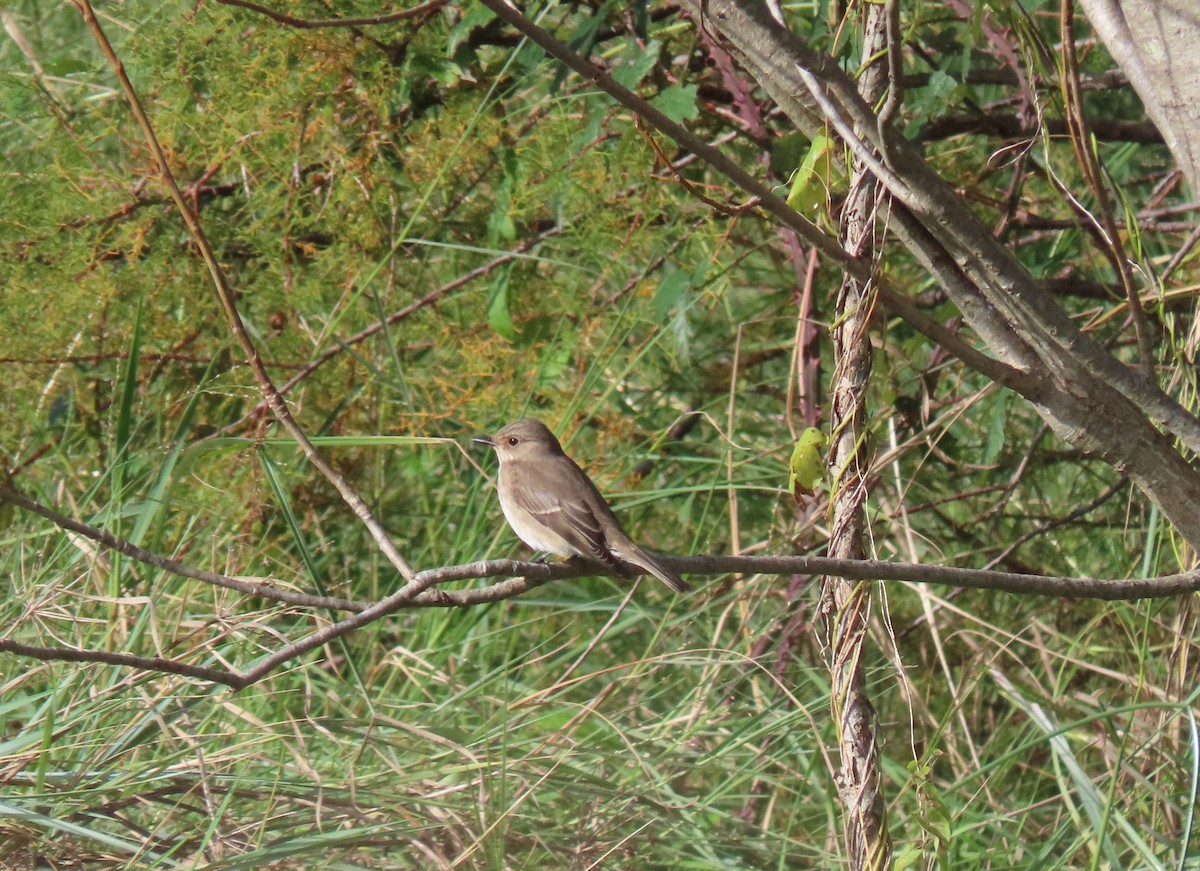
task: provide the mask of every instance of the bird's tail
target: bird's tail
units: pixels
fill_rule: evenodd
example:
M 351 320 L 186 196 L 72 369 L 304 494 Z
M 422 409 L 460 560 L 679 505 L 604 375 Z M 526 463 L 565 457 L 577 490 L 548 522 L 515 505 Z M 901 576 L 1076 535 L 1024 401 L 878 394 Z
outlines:
M 656 558 L 638 546 L 634 545 L 630 547 L 622 548 L 619 555 L 624 561 L 655 576 L 677 593 L 685 593 L 690 591 L 691 587 L 674 572 L 665 566 Z

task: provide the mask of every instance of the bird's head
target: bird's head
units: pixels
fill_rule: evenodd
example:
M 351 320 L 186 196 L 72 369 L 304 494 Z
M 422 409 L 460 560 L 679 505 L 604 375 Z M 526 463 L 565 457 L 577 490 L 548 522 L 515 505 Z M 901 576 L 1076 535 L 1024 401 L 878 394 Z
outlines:
M 532 418 L 523 418 L 506 425 L 493 436 L 474 438 L 475 442 L 488 445 L 495 449 L 501 461 L 519 459 L 534 459 L 540 457 L 562 454 L 562 449 L 557 439 L 548 427 L 540 421 Z

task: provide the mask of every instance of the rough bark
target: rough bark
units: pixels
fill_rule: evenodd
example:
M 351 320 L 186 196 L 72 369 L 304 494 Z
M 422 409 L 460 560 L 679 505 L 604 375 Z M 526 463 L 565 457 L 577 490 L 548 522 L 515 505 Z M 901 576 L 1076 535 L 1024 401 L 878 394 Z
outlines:
M 841 765 L 836 777 L 844 810 L 843 827 L 850 868 L 882 871 L 891 866 L 891 846 L 882 784 L 878 719 L 867 689 L 864 670 L 864 651 L 875 583 L 825 578 L 819 612 L 823 616 L 828 640 L 832 714 L 837 734 Z M 869 439 L 865 437 L 868 420 L 865 398 L 871 371 L 871 344 L 868 332 L 876 299 L 874 285 L 846 274 L 838 293 L 831 332 L 835 361 L 830 403 L 830 464 L 833 470 L 832 519 L 828 555 L 852 559 L 865 559 L 866 502 L 868 495 Z M 875 261 L 879 186 L 863 162 L 854 162 L 849 192 L 841 216 L 841 243 L 849 255 L 866 262 Z M 895 0 L 886 5 L 868 4 L 865 8 L 863 59 L 877 58 L 858 80 L 864 97 L 875 105 L 888 90 L 888 15 L 895 10 Z
M 1079 0 L 1097 33 L 1136 91 L 1195 193 L 1200 190 L 1200 92 L 1200 5 L 1194 0 Z
M 715 33 L 801 130 L 813 135 L 829 122 L 894 200 L 890 228 L 941 284 L 971 327 L 1001 360 L 1034 377 L 1016 387 L 1066 442 L 1101 457 L 1123 472 L 1156 503 L 1194 549 L 1200 549 L 1200 515 L 1194 509 L 1200 494 L 1200 474 L 1174 449 L 1173 436 L 1193 453 L 1200 453 L 1200 421 L 1141 373 L 1116 359 L 1090 337 L 1082 333 L 1055 300 L 975 216 L 956 193 L 888 123 L 881 121 L 838 65 L 771 20 L 761 8 L 725 0 L 684 0 L 683 6 L 710 33 Z

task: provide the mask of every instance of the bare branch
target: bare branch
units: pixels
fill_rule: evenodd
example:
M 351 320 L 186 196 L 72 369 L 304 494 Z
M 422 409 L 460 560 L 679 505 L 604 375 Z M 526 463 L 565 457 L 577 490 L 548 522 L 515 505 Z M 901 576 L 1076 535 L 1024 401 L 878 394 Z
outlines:
M 375 604 L 288 592 L 199 569 L 154 554 L 113 535 L 67 518 L 1 484 L 0 499 L 27 509 L 72 532 L 76 532 L 135 559 L 183 576 L 282 602 L 358 612 L 355 619 L 369 612 L 378 616 L 407 607 L 457 607 L 504 600 L 553 581 L 582 577 L 625 577 L 602 565 L 573 560 L 551 564 L 501 559 L 442 566 L 417 572 L 403 589 Z M 678 572 L 696 575 L 747 574 L 778 575 L 808 574 L 833 576 L 849 580 L 870 580 L 942 584 L 967 589 L 988 589 L 1026 595 L 1123 601 L 1172 597 L 1200 591 L 1200 570 L 1148 578 L 1126 579 L 1098 579 L 1028 574 L 872 560 L 839 559 L 815 556 L 660 556 L 663 563 Z M 449 582 L 508 577 L 512 579 L 490 587 L 457 591 L 429 590 Z
M 13 490 L 4 484 L 0 484 L 0 502 L 9 502 L 45 518 L 60 528 L 80 535 L 141 562 L 181 576 L 255 596 L 294 605 L 338 610 L 361 611 L 369 607 L 369 603 L 359 603 L 337 598 L 311 595 L 280 589 L 270 585 L 242 580 L 187 565 L 144 549 L 127 540 L 67 517 Z
M 434 12 L 447 4 L 450 0 L 431 0 L 418 6 L 383 15 L 359 18 L 331 19 L 302 19 L 274 11 L 262 5 L 244 0 L 216 0 L 223 5 L 238 7 L 253 11 L 285 25 L 300 29 L 314 29 L 379 25 L 419 17 Z
M 44 661 L 82 662 L 108 664 L 136 668 L 149 672 L 158 672 L 192 677 L 241 689 L 235 673 L 219 669 L 191 665 L 175 660 L 159 657 L 142 657 L 128 654 L 60 647 L 47 647 L 30 645 L 6 639 L 0 639 L 0 651 Z
M 245 673 L 191 665 L 172 659 L 60 647 L 41 647 L 0 638 L 0 650 L 41 660 L 104 663 L 199 678 L 241 689 L 260 681 L 283 663 L 395 611 L 413 607 L 456 607 L 508 599 L 551 581 L 586 576 L 604 576 L 610 572 L 606 567 L 572 561 L 555 565 L 506 560 L 495 560 L 440 567 L 419 573 L 399 591 L 347 619 L 329 625 L 270 654 Z M 1032 575 L 866 560 L 845 560 L 805 556 L 767 557 L 698 556 L 694 557 L 661 557 L 664 563 L 678 572 L 690 574 L 756 573 L 765 575 L 822 574 L 848 579 L 934 583 L 974 589 L 992 589 L 1024 594 L 1108 600 L 1129 600 L 1178 596 L 1200 591 L 1200 571 L 1145 579 L 1107 580 Z M 496 577 L 513 578 L 485 588 L 459 591 L 432 591 L 432 586 L 453 581 Z
M 965 134 L 983 134 L 1008 139 L 1036 139 L 1043 130 L 1025 123 L 1014 114 L 1001 112 L 975 113 L 957 112 L 928 120 L 915 137 L 920 142 L 931 142 Z M 1163 144 L 1162 134 L 1151 122 L 1114 119 L 1097 119 L 1092 122 L 1094 134 L 1102 141 L 1124 141 L 1151 144 Z M 1068 135 L 1069 131 L 1066 120 L 1055 118 L 1045 118 L 1043 124 L 1044 132 L 1051 137 Z
M 505 600 L 556 580 L 588 576 L 615 576 L 610 568 L 577 560 L 551 565 L 510 560 L 488 560 L 419 571 L 395 594 L 372 604 L 286 592 L 199 569 L 153 554 L 122 539 L 60 515 L 2 485 L 0 499 L 25 508 L 67 530 L 81 534 L 133 558 L 185 577 L 284 602 L 358 612 L 279 648 L 245 672 L 227 671 L 164 658 L 62 647 L 43 647 L 0 638 L 0 650 L 41 660 L 103 663 L 198 678 L 240 689 L 259 681 L 284 663 L 397 610 L 421 607 L 463 607 Z M 821 574 L 852 580 L 909 581 L 1055 597 L 1124 600 L 1170 597 L 1200 591 L 1200 571 L 1147 579 L 1105 580 L 1034 575 L 877 561 L 797 556 L 718 556 L 662 557 L 661 561 L 678 572 L 690 574 L 753 573 L 767 575 Z M 449 591 L 432 588 L 451 582 L 489 578 L 507 578 L 501 582 L 480 588 Z

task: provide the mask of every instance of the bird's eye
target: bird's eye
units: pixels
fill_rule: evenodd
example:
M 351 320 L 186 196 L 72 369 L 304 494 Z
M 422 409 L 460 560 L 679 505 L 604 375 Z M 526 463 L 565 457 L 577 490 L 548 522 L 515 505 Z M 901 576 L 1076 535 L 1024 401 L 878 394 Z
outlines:
M 510 446 L 515 446 L 519 443 L 519 439 L 516 437 L 509 437 L 508 442 Z

